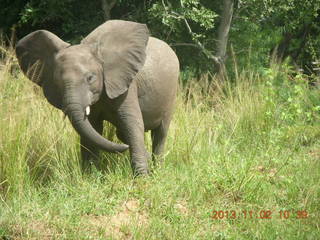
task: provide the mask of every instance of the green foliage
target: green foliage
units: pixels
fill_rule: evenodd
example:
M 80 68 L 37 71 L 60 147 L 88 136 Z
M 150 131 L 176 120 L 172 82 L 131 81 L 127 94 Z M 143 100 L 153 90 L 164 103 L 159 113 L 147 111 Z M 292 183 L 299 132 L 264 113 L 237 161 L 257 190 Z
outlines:
M 16 12 L 5 11 L 8 14 L 18 13 L 17 20 L 8 24 L 16 24 L 16 27 L 19 38 L 31 32 L 40 28 L 44 28 L 55 33 L 65 40 L 73 42 L 77 42 L 91 31 L 98 25 L 103 22 L 103 13 L 101 7 L 100 1 L 90 1 L 90 2 L 82 0 L 65 0 L 61 1 L 55 0 L 54 1 L 48 0 L 32 0 L 28 1 L 25 1 L 25 5 L 15 6 L 13 2 L 10 2 L 11 7 L 15 8 L 20 7 Z
M 167 2 L 166 4 L 164 1 L 153 4 L 149 11 L 151 15 L 155 17 L 160 19 L 165 25 L 169 27 L 172 32 L 176 31 L 177 29 L 185 27 L 184 19 L 191 21 L 196 24 L 197 24 L 205 30 L 209 30 L 214 28 L 214 20 L 217 16 L 217 14 L 202 5 L 199 0 L 181 0 L 179 5 Z
M 270 57 L 273 50 L 277 50 L 280 59 L 289 57 L 295 66 L 301 68 L 306 72 L 310 73 L 312 69 L 311 62 L 320 58 L 320 53 L 315 49 L 320 49 L 320 30 L 319 26 L 320 18 L 320 0 L 314 0 L 303 1 L 295 0 L 285 1 L 275 0 L 255 0 L 251 1 L 239 1 L 239 5 L 235 16 L 240 21 L 234 21 L 233 28 L 236 31 L 231 31 L 232 38 L 230 43 L 237 43 L 233 45 L 237 53 L 240 51 L 246 53 L 248 48 L 250 48 L 250 54 L 255 65 L 266 66 L 267 61 Z M 237 54 L 241 59 L 243 54 Z
M 183 67 L 187 66 L 202 70 L 212 68 L 212 62 L 208 62 L 207 58 L 195 43 L 196 42 L 200 41 L 209 51 L 213 49 L 215 36 L 214 33 L 216 25 L 215 21 L 218 15 L 210 8 L 206 7 L 205 3 L 209 1 L 191 0 L 184 0 L 180 1 L 155 1 L 148 10 L 148 14 L 151 28 L 155 35 L 156 36 L 169 42 L 173 46 L 180 57 Z
M 233 55 L 234 55 L 240 68 L 245 68 L 248 64 L 256 69 L 262 69 L 268 66 L 273 51 L 277 49 L 279 59 L 291 58 L 291 64 L 297 68 L 301 68 L 310 75 L 312 67 L 311 62 L 319 60 L 320 38 L 320 0 L 309 0 L 305 1 L 295 0 L 284 1 L 276 0 L 259 0 L 243 1 L 235 1 L 234 17 L 231 26 L 228 47 L 227 70 L 232 73 Z M 161 0 L 139 1 L 119 0 L 111 11 L 111 18 L 116 19 L 122 19 L 147 23 L 152 35 L 164 40 L 170 44 L 177 53 L 180 60 L 182 69 L 189 70 L 198 76 L 209 71 L 214 73 L 213 62 L 208 59 L 208 55 L 214 55 L 216 51 L 217 31 L 221 21 L 222 6 L 221 1 L 203 0 L 177 0 L 173 1 Z M 12 28 L 16 29 L 17 39 L 21 38 L 32 31 L 42 28 L 53 32 L 65 40 L 76 43 L 104 21 L 101 1 L 69 0 L 43 0 L 16 0 L 12 1 L 2 0 L 4 7 L 0 8 L 0 31 L 10 38 Z M 199 42 L 204 47 L 199 47 Z

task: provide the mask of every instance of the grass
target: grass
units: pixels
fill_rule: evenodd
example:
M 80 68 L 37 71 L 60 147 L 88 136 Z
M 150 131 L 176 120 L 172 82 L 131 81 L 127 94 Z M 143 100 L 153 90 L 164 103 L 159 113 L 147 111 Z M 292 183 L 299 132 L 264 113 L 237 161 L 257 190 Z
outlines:
M 250 69 L 239 71 L 233 83 L 209 83 L 205 75 L 202 79 L 190 79 L 189 84 L 180 90 L 166 148 L 166 156 L 164 164 L 154 170 L 153 175 L 133 180 L 127 154 L 119 155 L 103 154 L 101 169 L 95 169 L 89 174 L 82 174 L 79 165 L 79 148 L 78 137 L 68 121 L 63 119 L 63 114 L 48 104 L 39 88 L 26 79 L 16 67 L 16 61 L 9 50 L 2 49 L 7 55 L 0 68 L 0 239 L 196 239 L 319 239 L 320 178 L 320 91 L 307 85 L 304 75 L 293 75 L 289 67 L 264 69 L 261 73 L 250 72 Z M 149 135 L 146 146 L 150 149 Z

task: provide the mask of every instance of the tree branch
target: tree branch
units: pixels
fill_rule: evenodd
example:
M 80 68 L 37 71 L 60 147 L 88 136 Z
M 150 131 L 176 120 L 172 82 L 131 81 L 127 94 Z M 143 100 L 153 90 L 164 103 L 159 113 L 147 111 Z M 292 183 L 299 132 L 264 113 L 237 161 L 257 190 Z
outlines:
M 196 47 L 201 50 L 204 55 L 209 59 L 212 60 L 217 67 L 219 72 L 224 71 L 224 64 L 226 53 L 227 44 L 230 27 L 233 14 L 234 0 L 224 0 L 224 5 L 223 12 L 221 16 L 222 19 L 220 24 L 219 29 L 217 49 L 217 55 L 212 54 L 212 52 L 205 48 L 205 46 L 197 39 L 196 35 L 193 31 L 186 17 L 185 16 L 171 10 L 169 12 L 167 7 L 164 2 L 164 0 L 161 0 L 166 15 L 170 17 L 175 19 L 182 20 L 193 40 L 195 44 L 189 44 L 183 43 L 173 44 L 176 46 L 189 46 Z M 180 3 L 181 7 L 183 8 L 183 4 L 181 0 Z
M 197 48 L 201 50 L 204 55 L 209 59 L 213 60 L 215 64 L 220 65 L 221 63 L 221 59 L 218 58 L 220 57 L 215 56 L 207 49 L 205 47 L 195 36 L 195 33 L 193 32 L 189 23 L 185 16 L 171 10 L 170 13 L 167 10 L 167 8 L 164 2 L 164 0 L 162 0 L 162 3 L 164 10 L 168 16 L 169 16 L 175 19 L 182 20 L 184 23 L 195 44 L 188 44 L 188 47 L 189 46 L 193 46 L 193 47 L 197 46 Z M 180 1 L 181 7 L 183 7 L 183 5 L 182 1 Z M 186 44 L 182 44 L 185 46 L 187 46 Z
M 207 57 L 208 58 L 212 60 L 217 64 L 220 64 L 220 59 L 216 56 L 213 55 L 210 51 L 206 49 L 200 41 L 194 37 L 194 33 L 191 28 L 186 18 L 183 15 L 182 19 L 183 19 L 186 26 L 188 30 L 190 35 L 192 36 L 193 40 L 202 51 Z

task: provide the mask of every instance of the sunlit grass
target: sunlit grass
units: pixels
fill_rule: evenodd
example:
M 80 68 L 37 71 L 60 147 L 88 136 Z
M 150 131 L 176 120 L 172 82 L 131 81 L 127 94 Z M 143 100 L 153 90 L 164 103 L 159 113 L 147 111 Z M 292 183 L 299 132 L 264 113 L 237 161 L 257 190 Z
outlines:
M 154 169 L 152 175 L 143 178 L 133 179 L 127 154 L 119 155 L 103 154 L 101 169 L 95 169 L 89 174 L 82 174 L 80 168 L 78 136 L 62 113 L 50 106 L 42 95 L 41 90 L 25 78 L 18 69 L 12 53 L 5 49 L 7 57 L 0 66 L 0 239 L 104 239 L 108 238 L 123 239 L 313 239 L 319 238 L 320 160 L 320 123 L 319 119 L 320 99 L 317 89 L 308 87 L 302 75 L 293 76 L 287 68 L 281 69 L 270 68 L 259 74 L 248 70 L 237 73 L 237 79 L 231 83 L 211 82 L 206 74 L 200 79 L 190 79 L 188 85 L 180 87 L 174 118 L 169 133 L 164 164 Z M 285 210 L 290 213 L 287 219 L 279 214 Z M 214 211 L 223 211 L 218 218 L 214 219 Z M 256 219 L 270 215 L 271 219 Z M 232 219 L 231 210 L 237 216 Z M 150 138 L 146 143 L 150 149 Z

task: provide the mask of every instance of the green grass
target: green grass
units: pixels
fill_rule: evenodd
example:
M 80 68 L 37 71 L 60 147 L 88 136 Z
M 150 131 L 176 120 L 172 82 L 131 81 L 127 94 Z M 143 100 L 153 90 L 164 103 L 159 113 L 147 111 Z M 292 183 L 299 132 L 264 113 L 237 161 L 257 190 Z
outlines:
M 0 66 L 0 239 L 201 239 L 320 239 L 319 215 L 320 203 L 320 99 L 319 90 L 308 86 L 303 75 L 294 76 L 288 67 L 266 69 L 258 74 L 247 69 L 239 73 L 233 83 L 208 84 L 207 78 L 189 80 L 190 84 L 180 89 L 174 117 L 167 142 L 165 162 L 148 177 L 133 179 L 127 154 L 119 155 L 103 154 L 101 169 L 95 169 L 89 174 L 82 174 L 79 165 L 79 148 L 78 137 L 63 114 L 49 105 L 42 95 L 41 90 L 25 78 L 16 68 L 15 60 L 6 49 L 8 57 Z M 280 219 L 280 211 L 289 211 L 290 217 Z M 220 219 L 214 219 L 215 211 L 220 211 Z M 150 150 L 150 139 L 147 133 L 147 145 Z M 257 219 L 260 215 L 271 219 Z

